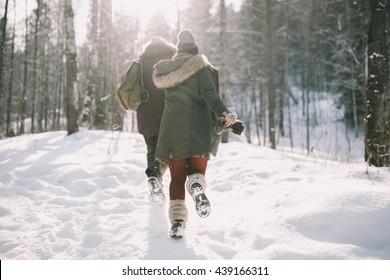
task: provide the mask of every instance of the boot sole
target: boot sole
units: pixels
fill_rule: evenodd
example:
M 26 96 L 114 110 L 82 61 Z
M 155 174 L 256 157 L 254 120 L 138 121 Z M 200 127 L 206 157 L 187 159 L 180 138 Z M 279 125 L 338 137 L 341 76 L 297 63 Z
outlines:
M 189 192 L 193 199 L 195 204 L 196 211 L 201 218 L 205 218 L 209 216 L 211 209 L 210 203 L 204 192 L 202 185 L 196 182 L 193 182 L 189 187 Z
M 163 189 L 161 185 L 156 177 L 149 177 L 148 182 L 148 184 L 150 188 L 150 194 L 149 199 L 153 202 L 160 206 L 164 206 L 166 201 L 165 195 L 164 194 Z

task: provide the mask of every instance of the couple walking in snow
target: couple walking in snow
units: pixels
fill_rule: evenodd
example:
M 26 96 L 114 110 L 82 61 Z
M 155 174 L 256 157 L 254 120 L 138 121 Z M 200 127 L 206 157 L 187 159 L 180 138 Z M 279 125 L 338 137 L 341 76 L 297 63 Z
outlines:
M 225 127 L 229 127 L 236 122 L 236 115 L 228 110 L 219 97 L 216 82 L 213 77 L 216 72 L 205 56 L 199 54 L 197 43 L 192 33 L 185 29 L 178 34 L 176 47 L 168 43 L 160 37 L 153 38 L 141 55 L 143 64 L 145 89 L 149 92 L 149 101 L 141 104 L 137 111 L 137 118 L 139 131 L 144 137 L 147 148 L 147 165 L 146 173 L 150 187 L 150 199 L 160 205 L 166 203 L 162 185 L 162 176 L 168 166 L 170 171 L 171 179 L 169 187 L 169 217 L 171 224 L 170 237 L 182 239 L 188 218 L 188 213 L 185 201 L 186 189 L 194 201 L 196 211 L 200 217 L 207 217 L 210 213 L 210 203 L 205 193 L 206 189 L 205 173 L 210 155 L 216 155 L 219 137 L 214 127 L 216 119 L 223 120 Z

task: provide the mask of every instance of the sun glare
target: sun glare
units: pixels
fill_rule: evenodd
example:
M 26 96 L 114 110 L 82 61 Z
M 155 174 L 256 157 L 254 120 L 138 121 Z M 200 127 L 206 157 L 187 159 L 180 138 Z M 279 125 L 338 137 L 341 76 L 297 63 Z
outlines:
M 154 15 L 158 12 L 163 13 L 173 29 L 177 23 L 178 10 L 184 10 L 189 1 L 204 1 L 202 0 L 112 0 L 112 7 L 113 17 L 117 13 L 127 13 L 130 15 L 139 16 L 141 28 L 145 30 L 147 26 L 153 18 Z M 74 0 L 75 19 L 77 28 L 76 37 L 76 41 L 79 43 L 83 43 L 86 37 L 88 16 L 89 12 L 89 1 L 83 0 Z M 242 4 L 242 0 L 226 0 L 226 5 L 233 4 L 236 9 Z M 214 0 L 216 5 L 219 3 L 219 0 Z M 36 3 L 32 0 L 29 0 L 29 3 Z
M 182 9 L 185 7 L 188 0 L 112 0 L 113 10 L 114 12 L 118 11 L 122 12 L 127 12 L 130 14 L 138 15 L 142 26 L 144 27 L 152 20 L 153 16 L 157 13 L 163 13 L 165 16 L 169 24 L 174 25 L 177 21 L 178 10 Z

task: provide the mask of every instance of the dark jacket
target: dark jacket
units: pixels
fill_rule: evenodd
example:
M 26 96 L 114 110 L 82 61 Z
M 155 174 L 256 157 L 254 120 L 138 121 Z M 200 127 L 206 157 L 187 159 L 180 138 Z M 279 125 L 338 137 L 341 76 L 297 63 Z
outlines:
M 171 59 L 162 61 L 155 65 L 155 70 L 153 76 L 153 80 L 157 87 L 165 90 L 165 106 L 161 124 L 157 148 L 155 155 L 159 160 L 168 161 L 170 158 L 174 160 L 209 154 L 216 154 L 215 130 L 212 115 L 221 116 L 227 109 L 220 98 L 211 73 L 209 67 L 211 66 L 206 57 L 199 55 L 191 55 L 183 53 L 177 55 Z
M 140 58 L 143 68 L 144 86 L 149 94 L 149 100 L 146 102 L 140 105 L 137 111 L 137 121 L 139 133 L 147 137 L 155 136 L 158 135 L 164 107 L 164 94 L 163 90 L 156 88 L 152 80 L 153 66 L 161 60 L 171 58 L 176 51 L 175 47 L 158 38 L 154 38 L 146 48 Z

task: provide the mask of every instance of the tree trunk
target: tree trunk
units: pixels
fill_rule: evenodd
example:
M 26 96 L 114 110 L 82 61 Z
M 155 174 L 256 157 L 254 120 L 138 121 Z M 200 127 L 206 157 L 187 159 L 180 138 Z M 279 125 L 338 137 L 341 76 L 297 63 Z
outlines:
M 68 135 L 72 134 L 78 131 L 77 118 L 77 110 L 75 104 L 75 98 L 77 86 L 77 72 L 76 49 L 75 35 L 74 24 L 74 15 L 72 5 L 72 0 L 65 0 L 64 16 L 65 18 L 66 44 L 66 109 L 67 125 Z
M 294 147 L 293 134 L 292 122 L 291 111 L 291 103 L 290 101 L 291 94 L 288 95 L 290 96 L 287 100 L 288 112 L 288 119 L 289 133 L 290 145 L 292 149 Z M 290 93 L 290 89 L 288 86 L 288 93 Z
M 273 70 L 274 72 L 273 57 L 273 32 L 272 15 L 271 8 L 272 2 L 271 0 L 267 0 L 266 4 L 267 30 L 267 40 L 266 38 L 267 44 L 267 53 L 266 57 L 267 63 L 268 92 L 268 118 L 269 126 L 268 124 L 269 134 L 269 139 L 271 149 L 276 149 L 275 126 L 275 92 Z
M 38 40 L 39 24 L 40 18 L 41 4 L 41 0 L 37 0 L 37 5 L 36 16 L 34 32 L 34 45 L 32 75 L 33 73 L 32 80 L 32 100 L 31 125 L 31 132 L 34 133 L 35 131 L 35 121 L 36 99 L 36 94 L 37 72 L 37 66 L 38 44 Z
M 90 63 L 88 77 L 88 86 L 86 95 L 84 98 L 84 104 L 82 120 L 84 126 L 89 126 L 87 127 L 92 128 L 94 124 L 95 109 L 96 101 L 96 95 L 98 90 L 97 86 L 98 80 L 97 81 L 98 55 L 98 0 L 91 0 L 91 28 L 89 33 L 90 47 Z
M 303 106 L 306 125 L 306 150 L 309 155 L 311 150 L 310 145 L 310 98 L 310 89 L 308 85 L 310 80 L 309 69 L 310 65 L 309 64 L 309 38 L 310 34 L 309 29 L 310 19 L 309 21 L 311 10 L 309 6 L 308 10 L 308 14 L 306 16 L 306 20 L 304 38 L 304 70 L 303 68 L 304 77 L 303 81 L 304 87 L 303 93 L 305 102 L 304 103 L 304 108 Z
M 16 21 L 15 19 L 16 15 L 14 15 L 14 21 L 12 34 L 11 43 L 11 56 L 10 61 L 11 59 L 10 71 L 10 75 L 8 87 L 8 92 L 9 92 L 7 104 L 6 128 L 6 136 L 11 137 L 15 136 L 15 132 L 12 126 L 11 125 L 11 116 L 12 96 L 13 96 L 12 91 L 13 81 L 14 67 L 15 47 L 15 41 L 16 25 Z M 14 14 L 15 12 L 15 4 L 15 0 L 14 1 Z
M 283 84 L 281 90 L 279 108 L 279 127 L 280 133 L 282 137 L 285 137 L 284 120 L 285 97 L 287 94 L 288 89 L 289 85 L 288 78 L 289 80 L 288 71 L 289 62 L 288 58 L 289 34 L 289 25 L 288 18 L 287 5 L 284 5 L 283 10 L 284 21 L 285 27 L 285 37 L 283 59 L 284 57 L 284 69 L 282 77 L 284 78 L 282 80 Z
M 303 107 L 306 124 L 306 150 L 309 155 L 312 151 L 313 147 L 311 145 L 310 141 L 311 117 L 310 110 L 311 102 L 311 98 L 310 94 L 314 91 L 314 85 L 315 69 L 313 61 L 314 61 L 313 57 L 312 44 L 311 40 L 314 35 L 314 32 L 312 32 L 312 24 L 314 24 L 313 15 L 313 0 L 308 0 L 306 4 L 307 8 L 305 16 L 306 20 L 305 21 L 304 46 L 304 65 L 303 74 L 304 72 L 303 87 L 304 105 Z
M 228 99 L 226 89 L 226 78 L 225 47 L 226 25 L 226 17 L 225 0 L 220 0 L 220 46 L 221 64 L 219 81 L 220 81 L 219 89 L 221 96 L 222 100 L 226 106 L 227 104 Z M 227 143 L 229 138 L 229 136 L 228 131 L 226 131 L 222 133 L 221 138 L 222 143 Z
M 64 39 L 64 28 L 58 28 L 56 37 L 57 40 L 56 45 L 57 45 L 55 53 L 55 60 L 54 64 L 57 70 L 55 78 L 54 95 L 53 108 L 54 106 L 54 112 L 52 116 L 52 130 L 59 130 L 60 128 L 61 109 L 63 108 L 62 103 L 63 101 L 62 94 L 64 86 L 63 85 L 64 78 L 66 74 L 63 60 L 65 48 Z M 59 0 L 58 5 L 59 5 L 58 9 L 57 20 L 57 26 L 64 27 L 64 3 L 60 0 Z
M 350 70 L 351 76 L 350 78 L 351 88 L 350 90 L 351 94 L 352 112 L 353 124 L 355 131 L 355 138 L 358 138 L 359 130 L 358 111 L 358 107 L 356 95 L 357 94 L 358 86 L 355 81 L 359 78 L 355 76 L 355 69 L 356 67 L 354 61 L 356 60 L 352 57 L 350 57 Z M 349 21 L 351 21 L 352 16 L 351 5 L 348 3 L 346 3 L 346 12 L 348 20 Z M 348 142 L 349 143 L 351 142 L 350 141 L 347 134 L 346 134 Z M 346 125 L 346 129 L 348 132 L 348 125 Z M 348 27 L 346 28 L 351 28 L 349 23 Z
M 357 110 L 356 93 L 356 89 L 352 87 L 351 92 L 352 104 L 353 116 L 353 120 L 355 131 L 355 138 L 358 138 L 359 127 Z M 351 84 L 354 82 L 355 78 L 353 70 L 354 65 L 353 60 L 352 58 L 351 60 Z
M 259 112 L 258 108 L 258 104 L 256 90 L 255 81 L 251 82 L 253 83 L 251 87 L 252 89 L 252 104 L 254 108 L 254 112 L 255 124 L 256 134 L 258 141 L 258 145 L 261 145 L 261 142 L 260 129 L 262 126 Z
M 369 165 L 374 165 L 378 167 L 389 165 L 389 157 L 386 153 L 386 146 L 384 142 L 385 133 L 384 132 L 384 96 L 386 57 L 386 34 L 385 7 L 382 0 L 370 0 L 371 15 L 371 19 L 368 37 L 368 74 L 366 92 L 366 115 L 365 122 L 366 126 L 365 143 L 365 159 Z
M 39 102 L 38 125 L 39 131 L 47 131 L 48 109 L 50 105 L 49 102 L 49 98 L 48 94 L 49 90 L 49 83 L 50 77 L 49 72 L 51 59 L 49 51 L 50 37 L 50 28 L 46 25 L 49 21 L 49 9 L 46 3 L 42 3 L 45 5 L 42 11 L 42 21 L 43 23 L 40 31 L 42 43 L 40 45 L 40 56 L 39 63 L 41 71 L 39 78 L 40 84 L 41 93 L 39 96 Z
M 111 0 L 107 0 L 103 1 L 100 1 L 99 12 L 99 25 L 98 56 L 98 63 L 99 75 L 98 79 L 99 83 L 95 98 L 96 102 L 96 110 L 94 120 L 94 127 L 97 129 L 110 129 L 110 115 L 106 113 L 110 111 L 109 106 L 110 102 L 101 102 L 100 97 L 104 96 L 116 85 L 112 83 L 112 75 L 113 71 L 112 66 L 112 45 L 111 40 L 113 32 L 112 27 L 112 5 Z
M 21 121 L 19 133 L 18 134 L 20 135 L 25 133 L 25 123 L 27 108 L 26 104 L 27 96 L 27 82 L 28 60 L 28 20 L 27 9 L 28 5 L 27 0 L 26 0 L 25 5 L 25 10 L 26 8 L 25 15 L 25 46 L 24 55 L 23 82 L 22 95 L 20 107 L 20 121 Z
M 6 0 L 5 5 L 5 9 L 3 18 L 0 19 L 0 23 L 1 31 L 0 29 L 1 34 L 0 43 L 0 123 L 2 123 L 3 113 L 3 104 L 2 100 L 3 96 L 3 81 L 4 55 L 4 49 L 6 41 L 6 31 L 8 12 L 8 8 L 9 0 Z
M 254 87 L 252 87 L 252 93 L 252 97 L 250 100 L 244 99 L 247 101 L 245 102 L 243 97 L 241 100 L 241 104 L 245 104 L 245 106 L 243 106 L 242 114 L 243 116 L 243 112 L 248 110 L 249 107 L 249 111 L 247 114 L 245 131 L 245 135 L 248 143 L 252 143 L 251 124 L 252 112 L 253 106 L 255 106 L 256 98 L 255 92 L 253 92 L 254 91 Z M 256 107 L 253 107 L 255 108 L 254 110 L 256 113 Z M 256 120 L 255 121 L 255 125 L 257 125 L 256 122 Z M 256 119 L 256 115 L 255 118 Z

